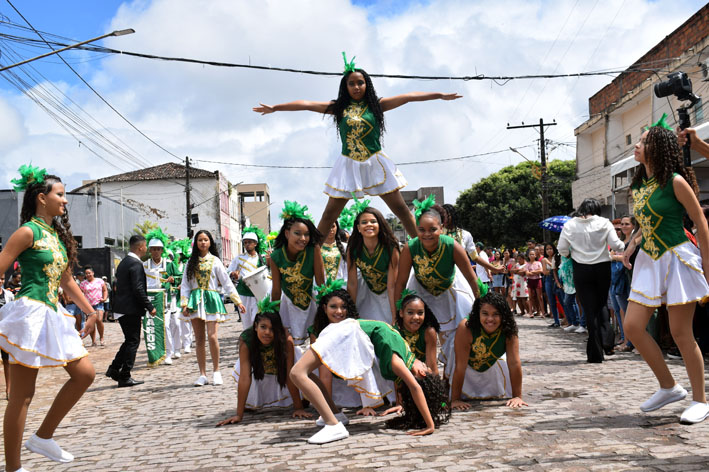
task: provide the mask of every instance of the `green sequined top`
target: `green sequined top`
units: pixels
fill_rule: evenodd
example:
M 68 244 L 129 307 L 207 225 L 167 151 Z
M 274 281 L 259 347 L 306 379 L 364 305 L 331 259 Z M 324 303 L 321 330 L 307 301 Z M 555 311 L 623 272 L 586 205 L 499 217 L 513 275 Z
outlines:
M 421 326 L 416 332 L 410 332 L 404 328 L 402 328 L 397 325 L 395 328 L 401 335 L 406 342 L 410 349 L 417 359 L 425 363 L 426 361 L 426 348 L 425 333 L 428 327 Z
M 363 279 L 370 290 L 374 293 L 378 295 L 387 290 L 388 272 L 390 261 L 390 252 L 384 250 L 384 246 L 377 245 L 373 255 L 369 254 L 366 247 L 363 246 L 361 251 L 355 261 L 355 265 L 359 268 Z
M 506 352 L 506 338 L 500 328 L 490 334 L 485 333 L 481 328 L 477 328 L 473 333 L 473 340 L 468 361 L 468 365 L 475 370 L 479 372 L 483 372 L 487 370 L 496 363 L 499 358 Z
M 281 276 L 281 286 L 282 290 L 288 297 L 292 301 L 294 305 L 303 310 L 308 308 L 312 299 L 312 294 L 314 271 L 314 246 L 309 246 L 297 256 L 296 261 L 288 260 L 285 245 L 280 248 L 272 251 L 271 258 L 278 268 Z
M 342 143 L 342 154 L 356 161 L 363 162 L 369 159 L 372 155 L 381 150 L 379 126 L 374 115 L 365 102 L 351 101 L 348 107 L 343 111 L 343 115 L 339 125 L 339 130 Z
M 342 255 L 339 250 L 336 244 L 328 245 L 322 243 L 321 250 L 321 254 L 323 259 L 325 271 L 325 276 L 335 280 L 338 278 L 338 270 L 342 259 Z
M 259 348 L 264 367 L 264 373 L 270 375 L 277 375 L 277 370 L 273 344 L 266 346 L 260 345 Z M 241 333 L 240 338 L 244 342 L 250 350 L 256 335 L 252 326 Z
M 442 235 L 439 238 L 439 244 L 437 249 L 431 255 L 424 249 L 418 237 L 413 239 L 408 242 L 409 248 L 411 254 L 414 272 L 415 277 L 422 286 L 433 295 L 437 296 L 446 291 L 453 283 L 455 276 L 454 250 L 455 242 L 450 236 Z
M 632 192 L 634 203 L 634 215 L 642 231 L 642 240 L 640 248 L 656 261 L 668 250 L 688 241 L 683 225 L 684 206 L 677 200 L 674 192 L 673 181 L 678 174 L 674 173 L 672 177 L 664 187 L 660 186 L 655 177 L 643 181 L 641 185 L 632 186 Z
M 411 369 L 416 358 L 403 338 L 392 326 L 385 322 L 372 320 L 358 320 L 360 326 L 370 339 L 373 345 L 376 357 L 377 357 L 381 374 L 384 379 L 396 381 L 397 377 L 394 373 L 392 367 L 392 355 L 396 354 L 402 359 L 409 370 Z
M 22 268 L 22 285 L 15 299 L 23 297 L 43 303 L 56 310 L 58 301 L 58 290 L 61 282 L 61 278 L 68 264 L 67 250 L 54 229 L 39 218 L 34 217 L 29 221 L 21 226 L 31 228 L 33 235 L 33 243 L 31 247 L 21 253 L 17 258 Z

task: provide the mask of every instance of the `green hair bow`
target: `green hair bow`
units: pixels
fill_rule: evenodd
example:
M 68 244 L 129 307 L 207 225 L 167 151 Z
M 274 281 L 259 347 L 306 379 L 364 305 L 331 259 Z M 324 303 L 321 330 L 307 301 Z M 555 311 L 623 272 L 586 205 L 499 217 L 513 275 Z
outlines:
M 431 208 L 435 203 L 435 195 L 431 194 L 425 199 L 421 202 L 414 200 L 413 203 L 415 209 L 414 214 L 416 222 L 417 224 L 422 214 L 423 214 Z
M 18 179 L 12 179 L 11 182 L 14 185 L 13 190 L 17 192 L 24 191 L 30 186 L 36 184 L 43 184 L 48 170 L 33 166 L 30 164 L 21 165 L 18 170 L 21 177 Z
M 484 284 L 478 277 L 477 282 L 477 283 L 479 290 L 479 297 L 481 298 L 485 296 L 488 293 L 489 289 L 487 284 Z
M 397 299 L 396 305 L 396 310 L 401 310 L 403 304 L 403 300 L 408 296 L 413 295 L 418 295 L 415 291 L 405 288 L 402 291 L 401 296 L 398 301 Z
M 297 202 L 293 201 L 284 201 L 284 207 L 281 214 L 281 219 L 286 220 L 295 218 L 302 219 L 307 219 L 312 221 L 312 216 L 307 213 L 308 207 L 305 205 L 301 205 Z
M 343 75 L 346 75 L 356 70 L 356 67 L 354 61 L 355 58 L 354 55 L 348 63 L 346 56 L 346 54 L 343 50 L 342 54 L 344 62 L 344 68 Z
M 279 313 L 280 300 L 272 302 L 270 298 L 270 294 L 257 302 L 258 313 Z
M 653 127 L 658 127 L 670 130 L 670 131 L 674 131 L 674 130 L 666 121 L 667 117 L 667 113 L 663 113 L 660 119 L 648 127 L 644 129 L 647 130 Z
M 319 286 L 316 286 L 315 289 L 317 292 L 316 298 L 316 302 L 319 304 L 324 297 L 332 292 L 337 290 L 341 290 L 345 287 L 346 283 L 343 279 L 336 279 L 334 280 L 328 277 L 325 283 Z
M 257 242 L 257 252 L 262 255 L 265 254 L 267 247 L 267 240 L 266 242 L 267 237 L 263 231 L 259 227 L 255 226 L 250 226 L 242 229 L 242 235 L 250 232 L 255 233 L 258 239 Z

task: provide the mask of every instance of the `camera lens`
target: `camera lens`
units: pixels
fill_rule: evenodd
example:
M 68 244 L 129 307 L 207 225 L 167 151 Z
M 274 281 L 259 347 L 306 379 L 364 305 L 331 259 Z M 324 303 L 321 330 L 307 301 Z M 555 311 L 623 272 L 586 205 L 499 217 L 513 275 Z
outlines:
M 654 85 L 654 93 L 658 98 L 662 98 L 673 94 L 674 90 L 673 89 L 673 82 L 670 80 L 666 81 L 660 82 Z

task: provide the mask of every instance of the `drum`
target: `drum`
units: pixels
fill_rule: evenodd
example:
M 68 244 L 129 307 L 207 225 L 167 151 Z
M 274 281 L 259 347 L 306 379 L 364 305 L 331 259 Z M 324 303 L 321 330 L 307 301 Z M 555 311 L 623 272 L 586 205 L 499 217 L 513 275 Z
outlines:
M 269 277 L 268 269 L 265 265 L 258 268 L 250 274 L 243 277 L 244 282 L 258 300 L 262 299 L 271 292 L 271 281 Z

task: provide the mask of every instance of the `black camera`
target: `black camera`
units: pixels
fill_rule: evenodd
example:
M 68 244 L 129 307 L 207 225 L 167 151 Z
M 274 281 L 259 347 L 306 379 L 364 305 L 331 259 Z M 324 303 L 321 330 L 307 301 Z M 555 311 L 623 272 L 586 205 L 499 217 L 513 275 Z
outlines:
M 693 106 L 699 99 L 693 92 L 691 80 L 686 73 L 679 71 L 670 74 L 667 76 L 667 80 L 655 84 L 654 88 L 654 92 L 657 97 L 661 98 L 673 95 L 679 100 L 687 100 L 691 101 Z

